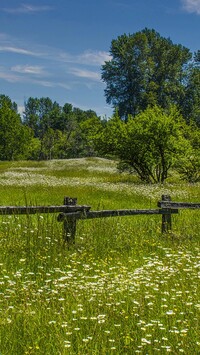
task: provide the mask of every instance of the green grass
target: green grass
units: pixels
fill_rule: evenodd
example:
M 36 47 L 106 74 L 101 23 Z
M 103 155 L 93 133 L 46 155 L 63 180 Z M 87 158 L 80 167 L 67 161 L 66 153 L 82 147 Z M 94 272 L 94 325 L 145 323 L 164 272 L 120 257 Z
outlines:
M 162 354 L 196 354 L 200 353 L 200 305 L 199 296 L 200 258 L 199 227 L 200 215 L 199 211 L 184 210 L 173 216 L 173 231 L 167 235 L 161 235 L 161 216 L 138 216 L 78 221 L 77 226 L 76 243 L 68 248 L 63 244 L 62 233 L 62 223 L 57 223 L 57 215 L 15 216 L 1 216 L 0 231 L 0 355 L 51 354 L 55 355 Z M 147 186 L 139 183 L 136 178 L 126 174 L 118 175 L 115 161 L 99 159 L 76 159 L 60 161 L 0 163 L 0 205 L 35 205 L 62 204 L 65 196 L 77 197 L 80 204 L 92 205 L 92 209 L 127 208 L 155 208 L 163 193 L 170 194 L 174 201 L 200 201 L 200 184 L 187 185 L 172 177 L 164 186 L 158 185 Z

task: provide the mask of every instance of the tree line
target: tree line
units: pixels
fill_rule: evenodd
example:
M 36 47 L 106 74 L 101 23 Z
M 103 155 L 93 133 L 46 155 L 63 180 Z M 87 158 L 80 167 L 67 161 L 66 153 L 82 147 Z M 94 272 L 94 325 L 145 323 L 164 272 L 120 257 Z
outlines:
M 19 159 L 38 160 L 61 159 L 96 155 L 97 153 L 94 149 L 94 145 L 92 139 L 105 122 L 92 110 L 85 111 L 79 108 L 75 108 L 71 104 L 67 103 L 61 106 L 56 102 L 53 102 L 49 97 L 35 98 L 30 97 L 25 103 L 24 113 L 22 118 L 17 112 L 17 106 L 9 97 L 2 94 L 0 97 L 0 160 L 15 160 Z
M 120 36 L 112 41 L 110 51 L 111 57 L 102 67 L 102 80 L 106 83 L 105 94 L 107 103 L 113 105 L 113 115 L 109 120 L 102 119 L 92 110 L 85 111 L 74 107 L 68 102 L 62 106 L 48 98 L 29 98 L 25 103 L 23 118 L 17 112 L 17 106 L 8 96 L 0 95 L 0 160 L 27 159 L 35 160 L 72 158 L 87 156 L 106 156 L 119 158 L 119 169 L 136 173 L 141 180 L 147 182 L 165 182 L 171 168 L 175 168 L 180 175 L 189 181 L 196 181 L 200 179 L 200 51 L 193 53 L 187 48 L 179 44 L 174 44 L 171 39 L 162 37 L 157 31 L 146 29 L 132 34 Z

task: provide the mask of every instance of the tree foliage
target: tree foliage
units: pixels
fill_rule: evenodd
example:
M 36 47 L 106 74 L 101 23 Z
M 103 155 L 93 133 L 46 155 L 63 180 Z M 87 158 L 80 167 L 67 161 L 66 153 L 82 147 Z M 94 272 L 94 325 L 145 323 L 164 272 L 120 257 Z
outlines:
M 16 113 L 16 106 L 12 104 L 11 100 L 3 95 L 0 95 L 0 160 L 13 160 L 20 159 L 26 156 L 27 151 L 31 136 L 29 129 L 23 125 L 19 114 Z
M 181 106 L 182 113 L 188 124 L 192 121 L 194 121 L 200 128 L 200 51 L 198 51 L 198 52 L 194 54 L 193 60 L 191 65 L 189 66 L 188 71 L 187 80 L 185 84 L 185 92 L 184 99 Z
M 143 31 L 127 35 L 125 34 L 112 41 L 110 50 L 111 60 L 106 62 L 102 67 L 102 78 L 106 85 L 105 94 L 107 103 L 112 104 L 114 108 L 118 108 L 120 117 L 127 119 L 129 114 L 134 116 L 143 111 L 149 106 L 159 105 L 163 108 L 166 108 L 173 104 L 178 105 L 181 109 L 183 100 L 185 96 L 185 85 L 189 85 L 187 82 L 187 69 L 193 54 L 184 46 L 175 44 L 168 38 L 161 37 L 156 31 L 145 28 Z
M 185 153 L 185 154 L 180 157 L 177 161 L 175 167 L 176 169 L 179 173 L 182 179 L 192 183 L 199 181 L 200 181 L 200 130 L 196 124 L 192 120 L 191 124 L 186 126 L 184 130 L 184 135 L 185 137 L 190 143 L 189 147 Z
M 104 153 L 111 153 L 117 156 L 120 160 L 122 166 L 134 170 L 143 182 L 164 182 L 168 176 L 169 169 L 174 166 L 175 162 L 189 149 L 190 145 L 189 141 L 184 136 L 184 127 L 185 123 L 178 110 L 173 106 L 167 111 L 157 106 L 152 108 L 148 108 L 143 112 L 134 117 L 129 116 L 127 123 L 121 120 L 117 114 L 109 121 L 106 127 L 101 133 L 98 138 L 97 143 L 101 146 Z
M 79 108 L 73 107 L 70 103 L 65 103 L 63 107 L 56 102 L 52 102 L 51 98 L 34 98 L 30 97 L 25 104 L 24 119 L 24 125 L 28 127 L 32 130 L 36 145 L 33 140 L 32 148 L 35 147 L 36 151 L 31 150 L 30 156 L 37 157 L 37 159 L 70 158 L 85 156 L 90 156 L 95 154 L 91 133 L 97 129 L 100 124 L 101 127 L 101 120 L 93 110 L 87 110 L 85 111 Z M 37 144 L 39 139 L 40 145 Z
M 70 158 L 75 158 L 85 156 L 98 155 L 94 148 L 93 138 L 98 130 L 100 129 L 103 123 L 93 110 L 84 110 L 74 107 L 70 103 L 65 103 L 62 107 L 56 102 L 47 97 L 37 98 L 30 97 L 26 102 L 23 116 L 23 120 L 17 112 L 18 110 L 16 103 L 11 101 L 9 97 L 5 95 L 0 95 L 0 160 L 26 159 L 39 160 Z
M 0 108 L 2 108 L 6 106 L 17 113 L 17 105 L 16 103 L 11 101 L 10 97 L 2 94 L 0 96 Z

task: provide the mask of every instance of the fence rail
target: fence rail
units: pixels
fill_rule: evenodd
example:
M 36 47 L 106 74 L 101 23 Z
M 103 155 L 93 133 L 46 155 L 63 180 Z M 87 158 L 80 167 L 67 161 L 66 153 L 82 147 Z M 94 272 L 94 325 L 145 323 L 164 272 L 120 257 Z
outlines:
M 157 203 L 158 209 L 128 209 L 110 210 L 94 211 L 90 211 L 91 206 L 83 205 L 77 205 L 77 198 L 65 197 L 63 205 L 59 206 L 0 206 L 0 215 L 26 215 L 33 214 L 54 213 L 58 213 L 57 220 L 59 222 L 63 222 L 63 235 L 64 241 L 71 243 L 75 243 L 76 227 L 77 220 L 82 220 L 99 218 L 116 217 L 124 216 L 145 215 L 162 215 L 162 220 L 161 229 L 162 233 L 165 233 L 172 229 L 172 223 L 171 214 L 178 214 L 179 209 L 200 209 L 200 203 L 176 202 L 172 202 L 170 196 L 166 195 L 162 195 L 162 199 Z
M 158 203 L 158 207 L 165 208 L 170 208 L 187 209 L 199 209 L 200 207 L 200 203 L 196 203 L 180 202 L 164 201 L 159 201 Z
M 143 215 L 168 214 L 168 211 L 165 209 L 149 209 L 151 210 L 146 209 L 142 210 L 143 209 L 134 209 L 125 210 L 127 209 L 123 209 L 121 210 L 110 210 L 92 211 L 88 211 L 88 212 L 83 210 L 82 212 L 62 213 L 61 212 L 58 216 L 58 221 L 62 221 L 67 218 L 72 218 L 85 220 L 86 219 L 102 218 L 111 217 L 127 216 L 138 215 Z M 172 213 L 178 213 L 177 208 L 176 210 L 172 210 L 171 214 Z
M 0 206 L 0 215 L 8 215 L 27 214 L 35 214 L 52 213 L 56 213 L 60 212 L 67 213 L 81 211 L 85 210 L 86 211 L 90 209 L 90 207 L 88 206 L 68 205 L 70 206 L 62 205 L 60 206 Z

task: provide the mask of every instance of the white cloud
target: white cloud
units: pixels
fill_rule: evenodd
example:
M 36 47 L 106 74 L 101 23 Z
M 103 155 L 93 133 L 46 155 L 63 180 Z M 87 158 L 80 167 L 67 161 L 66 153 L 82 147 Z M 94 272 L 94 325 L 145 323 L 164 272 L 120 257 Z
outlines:
M 0 67 L 0 80 L 4 80 L 8 82 L 17 83 L 23 83 L 42 86 L 45 87 L 59 87 L 69 91 L 75 86 L 80 85 L 80 80 L 74 79 L 75 78 L 81 79 L 82 83 L 91 89 L 95 83 L 95 85 L 101 83 L 100 67 L 105 61 L 110 59 L 109 52 L 88 50 L 78 54 L 72 54 L 58 49 L 54 47 L 42 46 L 29 43 L 23 43 L 20 39 L 11 37 L 4 33 L 0 33 L 0 53 L 10 53 L 10 59 L 13 63 L 9 66 L 5 61 L 4 67 Z M 24 63 L 25 57 L 27 62 Z
M 184 10 L 190 13 L 195 13 L 199 15 L 200 15 L 200 0 L 182 0 Z
M 105 61 L 109 61 L 111 58 L 108 52 L 102 51 L 86 51 L 77 58 L 84 64 L 96 65 L 100 65 L 104 64 Z
M 33 85 L 37 85 L 45 87 L 61 87 L 65 89 L 70 90 L 71 88 L 70 86 L 61 82 L 40 80 L 32 79 L 31 77 L 27 77 L 19 75 L 16 75 L 12 73 L 7 71 L 3 68 L 0 67 L 0 81 L 1 79 L 11 83 L 28 83 Z
M 53 81 L 37 80 L 32 79 L 28 79 L 28 83 L 29 81 L 30 83 L 45 87 L 53 88 L 54 87 L 61 87 L 65 89 L 70 90 L 71 88 L 70 86 L 61 82 L 54 81 L 53 83 Z
M 59 87 L 69 90 L 71 90 L 71 86 L 67 84 L 59 82 L 55 85 L 57 85 Z
M 69 72 L 77 77 L 85 78 L 88 79 L 96 81 L 100 81 L 101 77 L 99 73 L 93 71 L 80 69 L 76 68 L 72 68 Z
M 18 113 L 22 116 L 24 112 L 25 108 L 24 106 L 18 105 L 17 109 L 18 107 Z
M 19 39 L 15 38 L 9 36 L 4 33 L 0 33 L 0 52 L 8 52 L 21 55 L 37 57 L 51 61 L 66 63 L 73 63 L 90 66 L 101 66 L 106 61 L 112 59 L 108 52 L 104 51 L 87 50 L 82 53 L 78 54 L 72 54 L 67 52 L 63 52 L 63 51 L 56 48 L 43 45 L 39 45 L 23 43 Z
M 24 74 L 29 74 L 40 75 L 44 75 L 45 73 L 43 69 L 43 67 L 39 66 L 23 65 L 18 65 L 11 67 L 11 71 Z
M 33 56 L 41 56 L 44 54 L 40 53 L 34 52 L 30 50 L 18 47 L 13 46 L 1 45 L 0 46 L 0 51 L 3 52 L 10 52 L 18 54 Z
M 50 6 L 37 6 L 30 4 L 21 4 L 19 7 L 15 8 L 10 7 L 4 8 L 3 7 L 3 11 L 8 12 L 6 13 L 17 14 L 21 14 L 23 13 L 28 14 L 32 14 L 34 13 L 48 11 L 54 9 Z
M 38 84 L 45 87 L 51 87 L 58 86 L 54 83 L 49 81 L 41 80 L 29 80 L 34 84 Z
M 8 82 L 10 82 L 15 83 L 20 81 L 20 77 L 16 75 L 5 71 L 0 68 L 0 79 L 2 79 Z
M 98 66 L 102 65 L 105 61 L 107 61 L 111 59 L 111 57 L 108 52 L 103 51 L 99 51 L 87 50 L 80 54 L 74 55 L 64 52 L 60 52 L 60 54 L 57 50 L 56 56 L 57 60 L 59 60 L 66 63 L 74 63 L 86 65 Z

